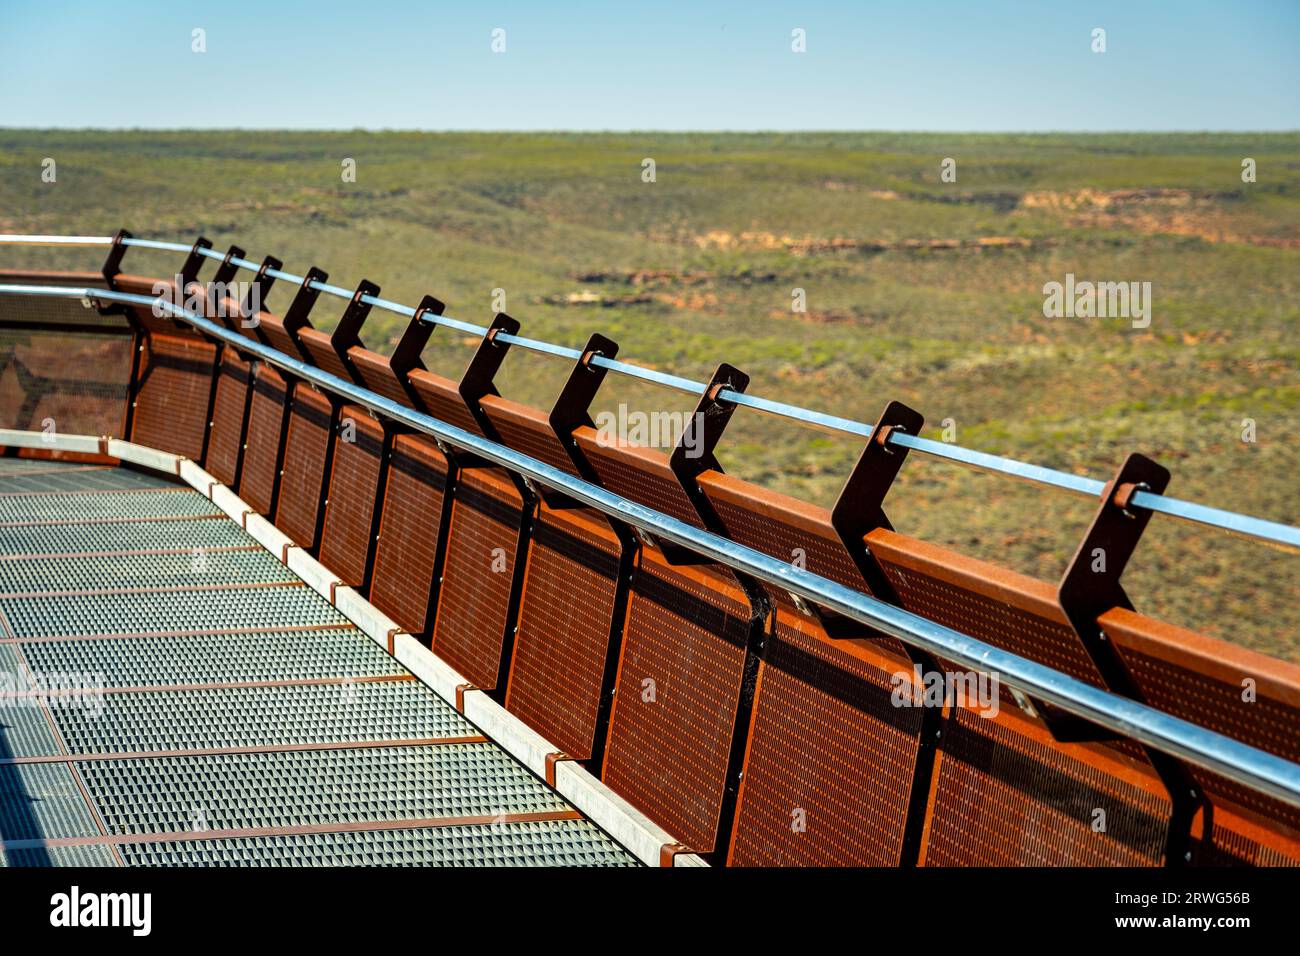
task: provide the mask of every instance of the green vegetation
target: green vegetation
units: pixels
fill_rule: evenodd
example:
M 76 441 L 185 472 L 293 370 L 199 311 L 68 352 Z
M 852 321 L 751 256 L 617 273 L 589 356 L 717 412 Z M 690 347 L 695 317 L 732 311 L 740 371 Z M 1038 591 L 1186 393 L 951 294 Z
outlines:
M 1129 451 L 1145 452 L 1173 469 L 1171 493 L 1293 524 L 1300 521 L 1300 135 L 629 134 L 173 133 L 0 131 L 0 231 L 107 234 L 122 225 L 140 235 L 189 241 L 196 234 L 282 258 L 291 271 L 320 264 L 341 286 L 372 278 L 388 297 L 412 304 L 429 291 L 448 302 L 450 315 L 483 323 L 498 287 L 527 334 L 577 346 L 598 329 L 619 341 L 626 359 L 702 379 L 723 359 L 749 371 L 755 394 L 869 421 L 893 397 L 922 409 L 935 436 L 950 417 L 964 445 L 1105 479 Z M 1156 519 L 1125 580 L 1140 609 L 1298 660 L 1295 557 L 1207 530 Z M 1084 500 L 913 457 L 887 505 L 899 529 L 1052 581 L 1060 574 L 1094 507 Z M 732 473 L 827 504 L 857 454 L 853 441 L 738 413 L 720 455 Z M 1154 315 L 1149 329 L 1136 330 L 1124 319 L 1045 319 L 1042 287 L 1069 274 L 1089 280 L 1151 282 Z M 557 360 L 519 353 L 506 362 L 504 393 L 547 406 L 567 369 Z M 612 379 L 602 400 L 640 410 L 687 409 L 686 396 Z M 6 248 L 7 265 L 72 267 L 96 264 L 98 252 Z M 442 330 L 425 353 L 431 367 L 456 375 L 469 355 L 466 336 Z M 399 318 L 375 312 L 366 339 L 380 348 L 400 331 Z M 129 267 L 170 274 L 176 257 L 132 251 Z M 940 181 L 942 158 L 957 159 L 957 183 Z M 1241 182 L 1242 158 L 1257 160 L 1258 183 Z M 40 181 L 45 156 L 57 161 L 57 183 Z M 356 159 L 357 182 L 341 182 L 342 159 Z M 1257 443 L 1239 440 L 1245 417 L 1256 421 Z M 641 181 L 644 157 L 656 159 L 656 183 Z M 790 311 L 795 288 L 806 290 L 807 313 Z

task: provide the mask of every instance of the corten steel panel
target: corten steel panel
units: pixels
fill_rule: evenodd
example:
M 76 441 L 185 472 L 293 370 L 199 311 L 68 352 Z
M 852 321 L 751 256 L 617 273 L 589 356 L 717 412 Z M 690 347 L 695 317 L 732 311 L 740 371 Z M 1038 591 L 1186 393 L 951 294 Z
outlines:
M 480 689 L 495 690 L 503 676 L 504 657 L 524 500 L 502 470 L 493 468 L 462 469 L 457 480 L 449 525 L 444 569 L 432 639 L 432 649 Z
M 417 369 L 409 373 L 408 379 L 431 416 L 476 435 L 482 435 L 481 429 L 470 413 L 459 393 L 456 384 L 450 380 L 422 369 Z
M 303 328 L 298 331 L 298 342 L 314 364 L 323 370 L 346 381 L 352 381 L 352 375 L 335 350 L 329 334 L 313 328 Z
M 595 429 L 583 425 L 572 433 L 580 450 L 593 467 L 601 485 L 610 491 L 696 527 L 703 527 L 698 514 L 669 466 L 668 457 L 655 449 L 623 443 L 612 445 L 601 438 Z
M 1092 747 L 1056 743 L 1040 719 L 1024 717 L 1007 688 L 999 687 L 998 719 L 974 718 L 960 706 L 946 722 L 931 790 L 924 860 L 931 865 L 1005 863 L 1079 865 L 1159 863 L 1171 805 L 1168 796 L 1139 747 L 1128 741 Z M 875 530 L 865 538 L 905 609 L 1100 687 L 1102 678 L 1061 610 L 1054 589 L 1046 583 L 885 530 Z M 1106 808 L 1109 831 L 1094 840 L 1090 820 L 1079 815 Z M 945 671 L 963 673 L 968 669 L 942 660 L 937 665 Z M 1049 820 L 1060 831 L 1054 836 L 1042 820 Z
M 569 455 L 561 445 L 550 425 L 548 417 L 544 412 L 503 397 L 488 395 L 479 400 L 479 404 L 504 444 L 513 449 L 575 476 L 577 472 Z
M 252 375 L 252 363 L 242 360 L 232 349 L 224 349 L 219 368 L 211 431 L 204 468 L 221 482 L 233 488 L 237 483 L 241 449 L 244 441 L 243 433 Z
M 318 522 L 321 513 L 334 419 L 333 405 L 325 396 L 304 383 L 299 383 L 294 388 L 287 435 L 275 524 L 299 546 L 309 550 L 315 548 Z
M 820 620 L 799 610 L 785 589 L 765 586 L 777 609 L 773 634 L 761 664 L 729 861 L 736 865 L 899 865 L 921 723 L 921 709 L 893 706 L 894 675 L 907 675 L 912 667 L 900 642 L 877 634 L 869 641 L 830 640 Z M 800 562 L 807 570 L 868 594 L 870 590 L 832 527 L 827 511 L 710 470 L 699 476 L 698 483 L 733 540 L 783 560 Z
M 267 313 L 259 313 L 259 323 L 258 328 L 270 346 L 287 355 L 300 360 L 310 361 L 310 357 L 306 354 L 295 339 L 286 331 L 282 317 Z
M 622 544 L 605 522 L 578 510 L 553 510 L 542 503 L 529 547 L 506 707 L 570 756 L 583 760 L 592 755 L 615 608 Z
M 994 718 L 957 706 L 944 724 L 934 776 L 921 863 L 927 866 L 1159 866 L 1172 806 L 1164 789 L 1148 765 L 1100 744 L 1057 744 L 1040 724 L 1022 718 L 1017 710 L 1001 707 Z
M 399 435 L 394 440 L 384 493 L 374 570 L 369 599 L 408 633 L 423 635 L 431 629 L 434 580 L 449 469 L 448 461 L 431 439 L 414 435 Z
M 195 336 L 154 331 L 146 336 L 141 361 L 130 441 L 196 460 L 202 459 L 217 352 L 216 346 Z
M 274 368 L 262 363 L 257 366 L 250 402 L 245 454 L 238 492 L 243 500 L 260 514 L 267 515 L 271 513 L 278 467 L 279 450 L 284 436 L 286 407 L 289 401 L 288 387 L 284 379 Z
M 739 588 L 712 569 L 669 566 L 654 549 L 642 549 L 628 602 L 618 680 L 603 770 L 604 781 L 694 851 L 711 852 L 717 839 L 733 730 L 739 705 L 747 643 L 751 627 L 751 604 Z
M 894 706 L 894 687 L 910 683 L 910 662 L 883 650 L 876 641 L 832 641 L 818 622 L 783 606 L 778 608 L 774 633 L 761 664 L 729 861 L 731 865 L 786 866 L 897 866 L 900 862 L 912 778 L 915 768 L 922 714 L 921 708 Z
M 1062 611 L 1053 588 L 1049 584 L 882 529 L 871 532 L 865 541 L 894 588 L 902 608 L 1019 655 L 1024 656 L 1099 687 L 1103 685 L 1101 675 Z
M 354 586 L 364 586 L 375 514 L 381 489 L 385 443 L 384 429 L 362 406 L 348 405 L 340 409 L 329 484 L 320 552 L 320 561 L 345 583 Z M 354 424 L 353 441 L 347 441 L 349 420 Z
M 526 565 L 506 706 L 572 758 L 584 759 L 592 756 L 616 610 L 622 544 L 600 512 L 579 508 L 555 508 L 541 504 Z M 551 428 L 546 413 L 499 396 L 486 396 L 479 404 L 506 445 L 574 475 L 577 470 Z
M 1300 761 L 1300 667 L 1117 608 L 1101 616 L 1099 623 L 1116 648 L 1135 682 L 1150 705 L 1292 761 Z M 1189 771 L 1214 805 L 1207 821 L 1203 819 L 1193 834 L 1198 865 L 1300 865 L 1300 811 L 1209 772 L 1189 765 Z
M 348 350 L 349 362 L 365 387 L 394 401 L 408 406 L 412 404 L 410 398 L 396 379 L 388 358 L 365 348 L 355 346 Z

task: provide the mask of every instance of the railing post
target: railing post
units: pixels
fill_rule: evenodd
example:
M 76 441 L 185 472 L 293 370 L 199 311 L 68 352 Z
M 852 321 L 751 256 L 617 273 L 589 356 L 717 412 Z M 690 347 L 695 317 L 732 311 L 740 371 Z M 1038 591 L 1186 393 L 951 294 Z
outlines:
M 548 417 L 552 431 L 580 478 L 599 485 L 598 476 L 590 462 L 578 446 L 573 434 L 578 427 L 595 427 L 589 409 L 604 380 L 608 370 L 591 362 L 598 355 L 612 359 L 618 354 L 619 344 L 596 332 L 587 341 Z M 591 753 L 587 763 L 594 768 L 602 767 L 608 740 L 608 735 L 617 682 L 628 600 L 639 544 L 634 529 L 608 514 L 592 510 L 602 517 L 619 542 L 620 552 L 604 669 L 602 673 Z
M 704 471 L 723 471 L 715 456 L 715 450 L 736 408 L 734 404 L 718 397 L 723 390 L 743 393 L 751 380 L 746 373 L 727 363 L 721 363 L 711 377 L 669 458 L 669 465 L 705 530 L 727 537 L 727 530 L 697 480 Z M 751 613 L 736 709 L 734 714 L 714 855 L 719 860 L 725 860 L 734 829 L 760 667 L 774 621 L 772 604 L 762 583 L 745 572 L 731 567 L 730 572 L 750 603 Z M 690 552 L 679 546 L 662 542 L 657 545 L 670 561 Z M 690 563 L 699 563 L 698 556 L 691 555 Z
M 865 541 L 866 536 L 877 529 L 894 530 L 882 506 L 907 456 L 907 448 L 888 444 L 891 433 L 919 434 L 924 424 L 923 414 L 898 401 L 890 401 L 877 420 L 831 510 L 831 525 L 874 597 L 897 606 L 902 602 Z M 901 845 L 900 866 L 915 866 L 919 860 L 934 766 L 942 733 L 944 708 L 923 706 L 917 740 L 918 751 L 911 783 Z M 830 637 L 837 638 L 862 637 L 862 625 L 820 612 L 818 616 Z M 924 679 L 939 669 L 932 655 L 903 644 L 903 652 Z
M 1134 609 L 1120 581 L 1153 513 L 1130 505 L 1131 495 L 1140 490 L 1162 495 L 1171 479 L 1168 469 L 1137 453 L 1130 454 L 1112 480 L 1105 486 L 1097 512 L 1063 575 L 1058 588 L 1058 600 L 1071 625 L 1100 674 L 1106 690 L 1143 703 L 1147 702 L 1115 647 L 1098 624 L 1098 617 L 1113 608 Z M 1143 746 L 1147 758 L 1169 793 L 1172 809 L 1164 851 L 1166 866 L 1181 866 L 1192 862 L 1191 827 L 1205 799 L 1183 762 L 1150 747 Z M 1099 733 L 1096 727 L 1069 716 L 1052 713 L 1043 716 L 1056 739 L 1073 740 L 1115 739 L 1114 733 Z

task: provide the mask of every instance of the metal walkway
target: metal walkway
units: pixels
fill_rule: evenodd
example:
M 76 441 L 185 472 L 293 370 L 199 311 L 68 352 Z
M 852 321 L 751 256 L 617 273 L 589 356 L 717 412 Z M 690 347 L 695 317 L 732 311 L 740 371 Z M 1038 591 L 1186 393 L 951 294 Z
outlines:
M 121 468 L 0 458 L 0 719 L 0 861 L 12 865 L 440 865 L 636 865 L 633 857 L 419 681 L 197 492 L 154 476 Z

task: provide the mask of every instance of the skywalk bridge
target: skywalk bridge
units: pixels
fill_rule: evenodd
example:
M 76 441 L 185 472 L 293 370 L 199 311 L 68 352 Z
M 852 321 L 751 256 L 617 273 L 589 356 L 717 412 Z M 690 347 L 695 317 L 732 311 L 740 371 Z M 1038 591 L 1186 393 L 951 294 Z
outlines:
M 278 260 L 117 234 L 111 237 L 0 237 L 4 241 L 109 247 L 98 273 L 0 272 L 0 667 L 29 680 L 67 672 L 102 676 L 102 693 L 65 707 L 70 691 L 7 690 L 0 709 L 0 839 L 10 864 L 367 863 L 742 865 L 1292 865 L 1300 861 L 1300 668 L 1141 615 L 1119 582 L 1151 518 L 1197 521 L 1297 551 L 1298 530 L 1167 496 L 1167 470 L 1136 454 L 1106 483 L 922 439 L 920 415 L 894 402 L 869 426 L 748 395 L 746 375 L 725 364 L 704 384 L 619 361 L 617 344 L 596 334 L 579 350 L 528 339 L 507 314 L 483 327 L 449 317 L 431 295 L 414 308 L 382 299 L 373 283 L 343 290 L 318 269 L 294 276 Z M 894 532 L 882 507 L 893 478 L 914 451 L 1095 497 L 1098 511 L 1063 579 L 1053 586 Z M 729 418 L 756 411 L 862 437 L 864 450 L 833 509 L 821 509 L 727 476 L 720 465 Z M 698 395 L 699 457 L 601 442 L 587 412 L 610 371 Z M 498 395 L 492 379 L 513 348 L 570 358 L 574 369 L 551 410 L 536 410 Z M 962 700 L 941 707 L 896 707 L 899 681 L 916 697 L 928 675 L 971 670 L 996 675 L 1002 691 L 995 714 Z M 286 309 L 239 322 L 240 301 L 181 306 L 209 259 L 222 286 L 247 269 L 263 303 L 273 284 L 294 289 Z M 459 382 L 429 372 L 419 358 L 439 324 L 481 339 Z M 156 278 L 121 271 L 132 247 L 177 254 L 181 288 L 158 298 Z M 391 356 L 368 350 L 360 333 L 374 307 L 410 320 Z M 322 295 L 347 302 L 332 334 L 311 325 Z M 1109 558 L 1099 574 L 1087 558 L 1100 546 Z

